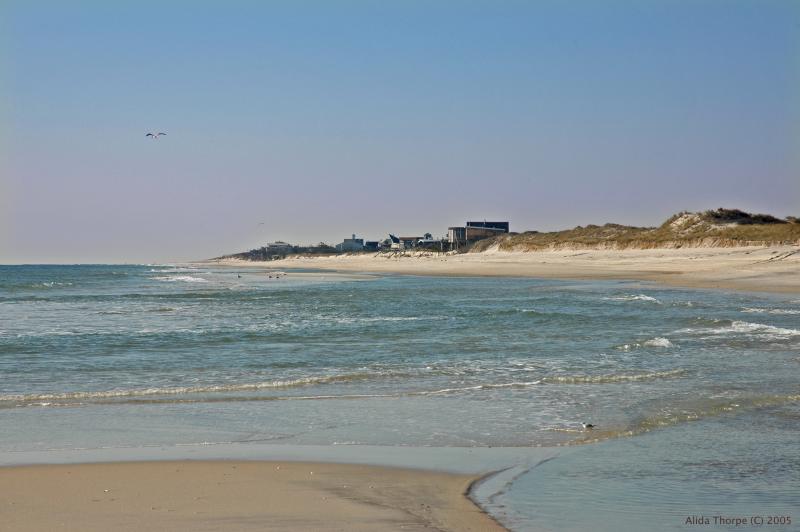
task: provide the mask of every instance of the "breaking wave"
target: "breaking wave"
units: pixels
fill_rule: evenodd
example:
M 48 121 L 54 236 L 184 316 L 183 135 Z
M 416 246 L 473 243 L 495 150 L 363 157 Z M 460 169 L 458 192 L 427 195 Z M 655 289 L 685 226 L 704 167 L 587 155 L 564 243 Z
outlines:
M 376 375 L 367 373 L 351 374 L 311 377 L 289 380 L 227 385 L 216 385 L 181 387 L 151 388 L 120 390 L 67 392 L 63 393 L 0 395 L 0 402 L 16 402 L 27 403 L 52 401 L 126 398 L 169 395 L 183 395 L 209 393 L 242 392 L 270 389 L 283 389 L 341 382 L 350 382 L 368 379 Z
M 209 280 L 200 277 L 196 277 L 188 275 L 168 275 L 166 276 L 157 276 L 151 277 L 151 279 L 160 281 L 171 282 L 186 282 L 205 283 Z
M 800 335 L 800 330 L 797 329 L 783 328 L 770 325 L 736 320 L 719 327 L 714 327 L 695 329 L 684 329 L 678 332 L 718 335 L 741 334 L 763 336 L 770 338 L 786 338 Z
M 642 294 L 636 294 L 634 295 L 628 295 L 612 297 L 604 297 L 603 300 L 622 301 L 643 301 L 661 304 L 661 301 L 654 297 Z
M 675 346 L 669 339 L 662 337 L 657 337 L 646 341 L 642 344 L 645 346 L 667 348 Z
M 615 347 L 615 349 L 622 351 L 628 351 L 644 347 L 649 347 L 670 348 L 675 346 L 669 339 L 662 337 L 656 337 L 640 343 L 623 344 Z
M 459 387 L 452 387 L 430 390 L 414 390 L 379 393 L 300 396 L 296 395 L 246 396 L 232 396 L 227 394 L 308 387 L 318 385 L 364 381 L 378 378 L 407 377 L 413 375 L 403 371 L 368 372 L 310 377 L 295 379 L 224 385 L 210 385 L 171 387 L 158 387 L 135 389 L 120 389 L 100 391 L 82 391 L 58 393 L 24 394 L 14 394 L 0 395 L 0 408 L 27 406 L 79 406 L 85 404 L 177 403 L 214 402 L 246 402 L 255 401 L 377 398 L 446 395 L 488 390 L 522 388 L 544 384 L 596 384 L 644 381 L 679 377 L 687 373 L 684 369 L 670 371 L 633 374 L 617 374 L 593 376 L 563 376 L 545 377 L 539 380 L 498 383 L 485 383 Z
M 779 315 L 800 315 L 800 309 L 785 309 L 775 308 L 771 309 L 763 308 L 754 308 L 744 307 L 741 311 L 745 313 L 763 313 Z
M 585 375 L 559 376 L 544 377 L 541 381 L 548 384 L 596 384 L 645 381 L 676 378 L 689 374 L 685 369 L 676 369 L 667 371 L 626 374 Z

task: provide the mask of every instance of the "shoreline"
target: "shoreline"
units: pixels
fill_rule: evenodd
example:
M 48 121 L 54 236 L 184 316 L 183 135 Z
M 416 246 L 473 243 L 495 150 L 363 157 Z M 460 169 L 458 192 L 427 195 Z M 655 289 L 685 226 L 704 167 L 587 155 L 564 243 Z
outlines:
M 404 255 L 362 254 L 325 257 L 308 257 L 300 256 L 265 262 L 230 259 L 198 261 L 194 264 L 273 269 L 304 268 L 345 272 L 380 273 L 432 276 L 474 276 L 596 280 L 632 280 L 656 282 L 675 287 L 700 288 L 779 293 L 800 293 L 800 245 L 758 247 L 609 250 L 576 249 L 523 252 L 494 252 L 455 254 L 420 253 Z
M 385 466 L 323 462 L 224 460 L 217 459 L 22 465 L 3 466 L 0 470 L 0 519 L 13 530 L 28 531 L 56 529 L 82 531 L 159 529 L 166 527 L 170 530 L 279 530 L 302 529 L 327 530 L 420 530 L 425 529 L 502 531 L 507 530 L 474 501 L 470 494 L 473 487 L 497 472 L 475 475 Z

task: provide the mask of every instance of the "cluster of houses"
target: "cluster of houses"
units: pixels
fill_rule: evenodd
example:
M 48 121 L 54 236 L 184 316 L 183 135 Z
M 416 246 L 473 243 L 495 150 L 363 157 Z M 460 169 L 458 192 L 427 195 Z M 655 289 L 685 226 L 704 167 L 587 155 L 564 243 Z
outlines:
M 389 250 L 405 250 L 418 248 L 429 249 L 435 249 L 440 251 L 455 250 L 476 241 L 509 232 L 509 222 L 467 221 L 464 226 L 449 227 L 446 237 L 436 239 L 429 233 L 419 236 L 396 236 L 392 234 L 382 241 L 371 241 L 358 238 L 353 234 L 351 238 L 347 238 L 334 247 L 339 252 L 376 251 Z
M 233 255 L 231 257 L 260 261 L 277 259 L 292 254 L 330 255 L 338 253 L 372 251 L 386 251 L 420 249 L 443 251 L 458 250 L 476 241 L 509 232 L 509 222 L 468 221 L 464 226 L 448 227 L 447 237 L 435 238 L 429 233 L 419 236 L 396 236 L 390 233 L 385 240 L 365 240 L 361 238 L 357 238 L 355 234 L 334 246 L 323 243 L 309 246 L 300 246 L 281 241 L 272 242 L 260 248 Z

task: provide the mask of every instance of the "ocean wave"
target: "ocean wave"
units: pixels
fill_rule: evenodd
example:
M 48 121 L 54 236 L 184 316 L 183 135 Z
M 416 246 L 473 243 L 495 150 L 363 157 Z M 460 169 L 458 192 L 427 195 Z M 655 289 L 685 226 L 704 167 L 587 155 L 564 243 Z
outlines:
M 674 347 L 674 345 L 669 339 L 662 337 L 655 337 L 655 338 L 648 340 L 643 343 L 644 346 L 655 347 L 660 347 L 665 348 Z
M 635 294 L 633 295 L 628 295 L 612 297 L 604 297 L 603 300 L 622 301 L 641 301 L 650 302 L 654 303 L 661 304 L 661 301 L 654 297 L 643 294 Z
M 49 288 L 57 287 L 72 286 L 73 286 L 73 282 L 63 282 L 52 281 L 48 282 L 43 282 L 38 284 L 42 286 Z
M 341 382 L 350 382 L 368 379 L 377 375 L 368 373 L 357 373 L 353 374 L 333 375 L 284 380 L 268 381 L 264 382 L 223 385 L 190 386 L 182 387 L 163 387 L 98 391 L 82 391 L 58 393 L 0 395 L 0 402 L 16 402 L 25 403 L 72 400 L 87 400 L 142 397 L 172 395 L 184 395 L 210 393 L 244 392 L 271 389 L 283 389 Z
M 21 407 L 46 407 L 51 406 L 68 407 L 83 406 L 88 404 L 169 404 L 289 401 L 330 400 L 343 400 L 446 395 L 466 392 L 504 388 L 522 388 L 539 384 L 541 381 L 490 384 L 429 390 L 418 390 L 382 393 L 303 395 L 288 395 L 234 396 L 222 394 L 229 393 L 291 388 L 339 382 L 350 382 L 372 378 L 375 374 L 352 374 L 337 376 L 315 377 L 286 381 L 280 381 L 251 384 L 121 390 L 51 394 L 5 395 L 0 397 L 0 408 Z M 217 396 L 193 397 L 194 394 L 221 394 Z
M 206 283 L 209 280 L 199 277 L 192 276 L 186 275 L 169 275 L 165 276 L 157 276 L 151 277 L 151 279 L 161 281 L 170 282 L 174 282 L 178 281 L 183 282 Z
M 543 377 L 541 381 L 547 384 L 597 384 L 648 381 L 652 380 L 678 378 L 684 376 L 688 373 L 684 368 L 674 370 L 654 372 L 619 374 L 589 375 L 572 375 Z
M 628 343 L 616 346 L 615 349 L 622 351 L 629 351 L 643 347 L 654 347 L 667 348 L 674 347 L 674 344 L 669 339 L 662 337 L 656 337 L 640 343 Z
M 680 333 L 708 334 L 717 336 L 735 334 L 741 334 L 753 336 L 760 336 L 773 339 L 783 339 L 800 335 L 800 330 L 787 328 L 783 328 L 770 325 L 750 322 L 736 320 L 728 322 L 730 324 L 717 327 L 702 328 L 696 329 L 691 328 L 679 330 Z
M 166 266 L 159 269 L 153 269 L 147 270 L 151 273 L 177 273 L 196 272 L 201 270 L 199 268 L 183 267 L 166 267 Z M 207 271 L 203 273 L 208 273 Z
M 769 308 L 755 308 L 745 307 L 741 309 L 741 312 L 748 313 L 764 313 L 778 315 L 800 315 L 800 309 L 791 309 Z
M 635 374 L 545 377 L 539 380 L 498 383 L 482 383 L 469 386 L 452 387 L 429 390 L 414 390 L 372 393 L 297 395 L 231 395 L 240 392 L 256 392 L 266 390 L 290 389 L 325 384 L 360 381 L 384 377 L 408 376 L 408 373 L 389 372 L 373 373 L 359 373 L 311 377 L 289 380 L 241 384 L 131 389 L 56 393 L 0 395 L 0 408 L 31 407 L 70 407 L 83 406 L 91 404 L 121 405 L 126 404 L 174 404 L 333 400 L 343 400 L 451 395 L 501 389 L 520 389 L 543 384 L 595 384 L 640 381 L 678 377 L 686 373 L 683 369 L 671 371 Z
M 440 390 L 410 392 L 406 395 L 438 395 L 454 393 L 468 391 L 485 390 L 507 388 L 522 388 L 541 384 L 541 380 L 525 382 L 516 382 L 492 384 L 480 384 L 472 386 L 438 389 Z
M 45 290 L 55 288 L 75 286 L 73 282 L 61 281 L 43 281 L 39 282 L 28 282 L 16 283 L 12 282 L 7 284 L 3 283 L 3 288 L 13 291 L 26 290 Z
M 446 316 L 414 316 L 410 317 L 398 316 L 353 317 L 321 316 L 316 319 L 321 319 L 335 322 L 341 324 L 371 323 L 378 322 L 395 322 L 414 321 L 437 320 L 445 320 L 450 318 Z
M 4 331 L 0 331 L 0 338 L 41 338 L 67 336 L 72 337 L 101 337 L 140 336 L 175 335 L 198 334 L 205 334 L 219 331 L 210 331 L 203 329 L 194 329 L 186 328 L 166 329 L 144 328 L 145 329 L 131 330 L 116 329 L 114 330 L 60 330 L 56 329 L 37 332 L 31 332 L 13 333 Z M 118 314 L 126 314 L 122 312 L 117 313 L 112 311 L 97 313 L 99 314 L 111 315 Z

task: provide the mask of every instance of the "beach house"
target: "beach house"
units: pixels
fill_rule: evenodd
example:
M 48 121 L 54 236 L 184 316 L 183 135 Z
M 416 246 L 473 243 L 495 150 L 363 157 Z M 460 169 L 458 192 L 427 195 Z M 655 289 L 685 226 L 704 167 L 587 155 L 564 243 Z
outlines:
M 360 238 L 356 238 L 356 234 L 352 234 L 352 238 L 348 239 L 344 239 L 342 243 L 335 245 L 337 251 L 342 252 L 347 252 L 362 251 L 364 248 L 364 240 Z
M 510 225 L 509 221 L 497 221 L 493 222 L 485 221 L 466 221 L 465 226 L 453 227 L 448 227 L 448 240 L 453 248 L 483 239 L 499 235 L 505 233 L 509 233 Z

